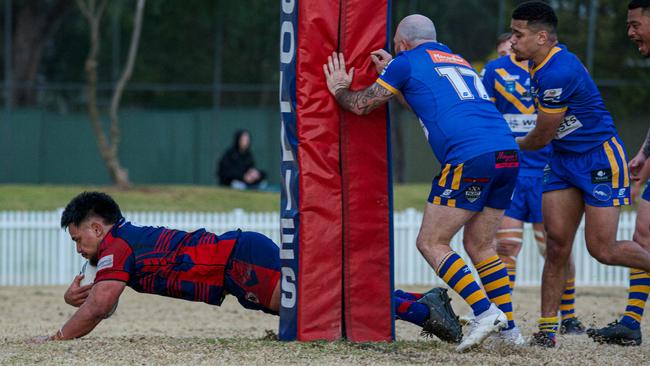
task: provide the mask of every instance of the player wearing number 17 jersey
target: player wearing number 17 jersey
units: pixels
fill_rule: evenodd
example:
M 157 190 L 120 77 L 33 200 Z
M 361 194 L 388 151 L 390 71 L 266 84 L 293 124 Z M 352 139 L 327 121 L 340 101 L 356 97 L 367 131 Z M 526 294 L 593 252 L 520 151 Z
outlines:
M 394 96 L 403 99 L 418 117 L 433 151 L 442 166 L 442 171 L 434 178 L 416 246 L 439 276 L 471 306 L 475 316 L 471 330 L 456 350 L 464 351 L 479 344 L 492 333 L 504 329 L 499 334 L 505 342 L 521 344 L 523 339 L 513 320 L 507 271 L 496 253 L 494 235 L 503 213 L 509 206 L 519 167 L 518 150 L 512 133 L 502 116 L 493 105 L 479 77 L 467 61 L 436 40 L 436 30 L 431 20 L 421 15 L 411 15 L 401 21 L 396 31 L 394 41 L 398 55 L 394 58 L 383 49 L 372 52 L 372 59 L 381 75 L 374 84 L 361 91 L 349 91 L 352 75 L 346 71 L 343 55 L 332 54 L 324 67 L 328 88 L 341 106 L 357 114 L 365 114 Z M 485 290 L 481 289 L 463 259 L 449 247 L 449 243 L 454 234 L 464 225 L 464 246 L 476 268 Z

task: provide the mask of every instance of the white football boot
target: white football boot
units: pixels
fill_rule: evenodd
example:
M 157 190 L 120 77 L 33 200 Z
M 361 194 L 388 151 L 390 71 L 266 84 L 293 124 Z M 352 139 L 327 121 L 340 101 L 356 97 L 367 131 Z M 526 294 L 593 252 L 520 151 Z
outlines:
M 502 344 L 507 345 L 511 345 L 519 347 L 520 346 L 525 346 L 526 342 L 519 329 L 516 325 L 514 328 L 507 330 L 502 330 L 494 335 Z
M 479 345 L 490 335 L 497 332 L 506 327 L 508 321 L 506 316 L 496 305 L 491 304 L 489 309 L 477 316 L 470 322 L 470 330 L 461 343 L 456 349 L 459 352 L 464 352 Z

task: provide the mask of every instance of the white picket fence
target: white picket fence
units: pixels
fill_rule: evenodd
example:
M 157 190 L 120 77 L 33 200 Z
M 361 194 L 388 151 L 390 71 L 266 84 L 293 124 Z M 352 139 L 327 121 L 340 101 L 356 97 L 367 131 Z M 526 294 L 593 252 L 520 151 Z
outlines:
M 84 261 L 76 252 L 74 244 L 67 233 L 59 228 L 61 210 L 40 212 L 0 211 L 0 286 L 13 285 L 57 285 L 68 284 L 81 267 Z M 210 231 L 218 233 L 239 228 L 263 233 L 279 244 L 279 215 L 275 213 L 247 213 L 241 210 L 225 213 L 167 212 L 125 212 L 125 218 L 140 225 L 163 226 L 186 230 L 192 230 L 203 227 Z M 415 243 L 423 213 L 410 209 L 401 212 L 394 212 L 395 282 L 399 285 L 441 285 L 441 282 L 416 249 Z M 582 286 L 628 286 L 628 272 L 626 268 L 606 266 L 598 263 L 586 251 L 583 232 L 584 227 L 582 224 L 573 248 L 577 271 L 576 282 Z M 523 286 L 540 285 L 543 262 L 534 243 L 531 227 L 526 226 L 523 249 L 518 261 L 517 284 Z M 633 233 L 636 214 L 632 212 L 625 212 L 621 215 L 618 234 L 618 239 L 630 239 Z M 466 262 L 470 263 L 462 248 L 462 232 L 452 239 L 452 248 L 461 254 Z

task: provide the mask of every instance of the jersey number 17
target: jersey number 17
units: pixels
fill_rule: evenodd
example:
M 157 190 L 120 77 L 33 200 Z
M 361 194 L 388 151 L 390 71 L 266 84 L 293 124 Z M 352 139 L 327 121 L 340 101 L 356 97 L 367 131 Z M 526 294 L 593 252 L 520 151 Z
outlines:
M 446 78 L 452 85 L 461 100 L 468 100 L 475 99 L 475 93 L 482 99 L 489 100 L 489 96 L 478 74 L 472 69 L 464 67 L 453 66 L 435 67 L 435 69 L 439 75 Z M 470 78 L 473 82 L 475 92 L 472 92 L 465 78 Z

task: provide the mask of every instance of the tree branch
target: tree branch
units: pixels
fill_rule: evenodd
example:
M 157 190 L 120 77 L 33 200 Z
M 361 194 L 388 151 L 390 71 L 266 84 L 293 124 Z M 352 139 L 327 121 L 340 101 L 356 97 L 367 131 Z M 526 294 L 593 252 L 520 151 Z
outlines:
M 145 0 L 138 0 L 136 7 L 136 11 L 134 19 L 134 27 L 126 63 L 125 68 L 121 76 L 116 85 L 112 98 L 109 112 L 111 120 L 111 149 L 116 155 L 120 140 L 120 129 L 118 115 L 118 111 L 121 99 L 122 96 L 127 83 L 131 78 L 134 65 L 137 54 L 142 25 L 142 21 L 145 3 Z

